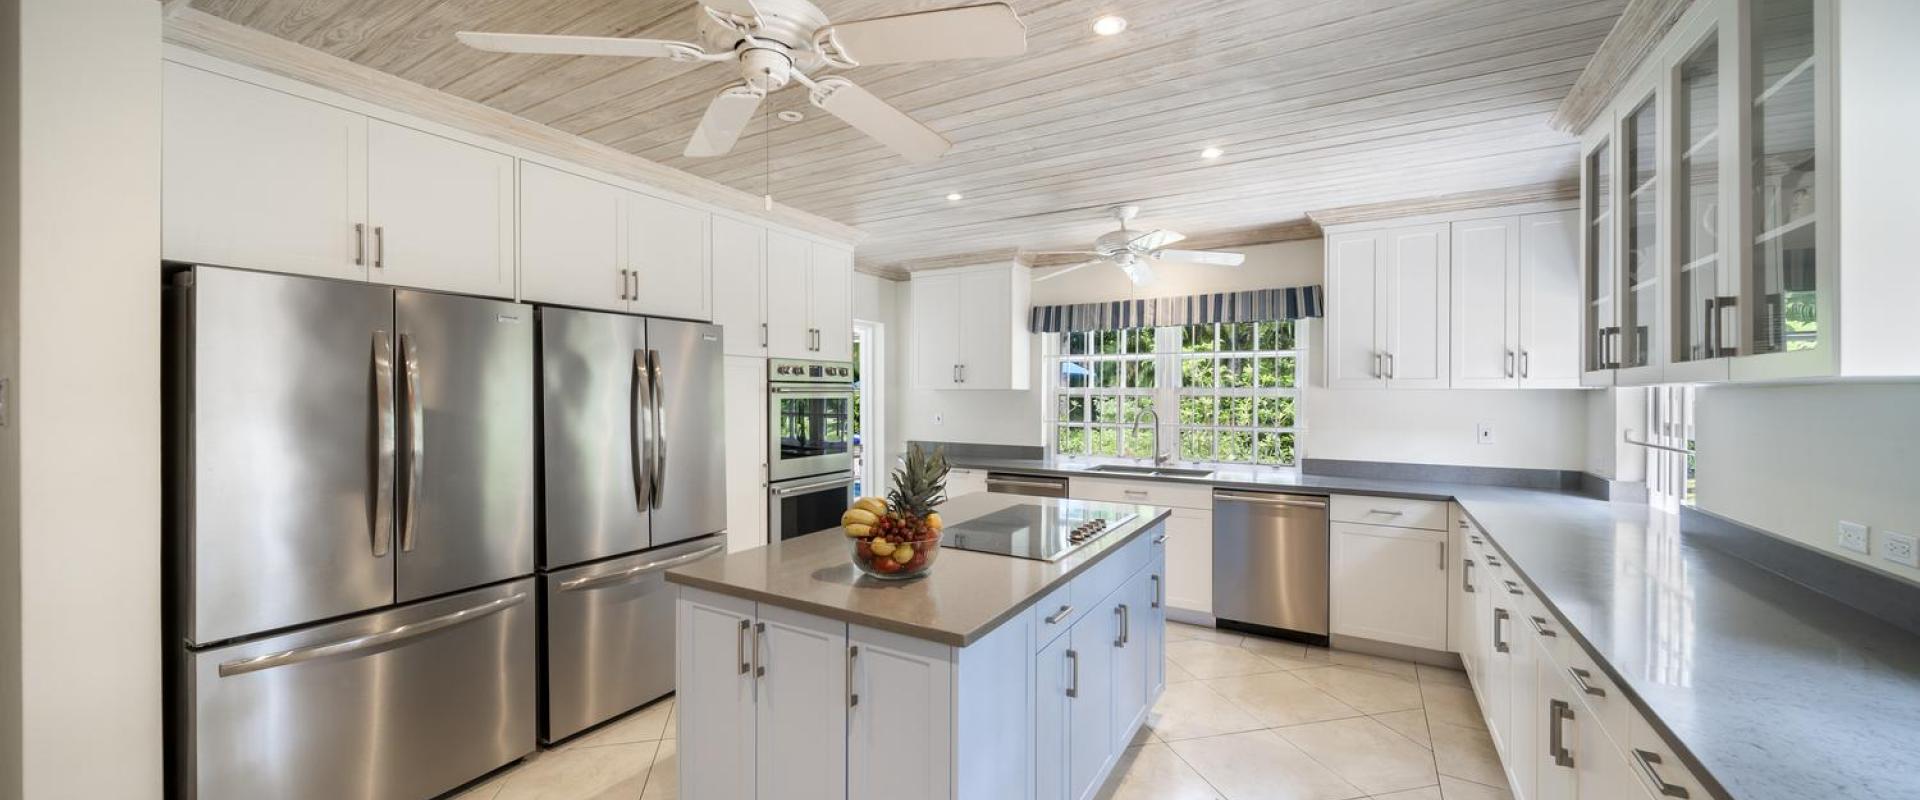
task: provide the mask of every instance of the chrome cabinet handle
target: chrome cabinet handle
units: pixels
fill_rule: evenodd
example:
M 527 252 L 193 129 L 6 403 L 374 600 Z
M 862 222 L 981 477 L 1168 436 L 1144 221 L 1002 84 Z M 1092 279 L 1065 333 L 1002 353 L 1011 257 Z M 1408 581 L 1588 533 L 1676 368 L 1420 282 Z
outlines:
M 859 651 L 858 645 L 850 645 L 848 651 L 848 660 L 846 672 L 846 690 L 849 700 L 849 707 L 853 708 L 859 706 L 859 695 L 855 690 L 854 668 Z
M 1488 556 L 1487 561 L 1490 566 L 1497 567 L 1503 566 L 1502 562 L 1492 556 Z
M 1504 584 L 1511 595 L 1522 595 L 1523 591 L 1518 587 L 1517 583 L 1511 580 L 1503 580 Z
M 990 490 L 994 486 L 1020 487 L 1056 490 L 1065 489 L 1064 485 L 1056 482 L 1022 480 L 990 477 L 986 482 Z
M 1523 348 L 1520 352 L 1520 377 L 1524 379 L 1530 377 L 1530 352 Z
M 1444 540 L 1437 543 L 1439 546 L 1439 553 L 1438 568 L 1444 572 L 1447 568 L 1447 544 Z
M 1385 377 L 1390 380 L 1395 377 L 1394 356 L 1392 352 L 1385 353 L 1386 375 Z
M 1316 509 L 1323 509 L 1327 507 L 1325 502 L 1302 500 L 1280 497 L 1242 494 L 1223 491 L 1216 491 L 1213 498 L 1217 501 L 1224 500 L 1226 501 L 1264 505 Z
M 645 350 L 635 349 L 633 355 L 630 394 L 630 432 L 629 441 L 633 475 L 633 485 L 637 511 L 644 514 L 649 510 L 649 488 L 651 480 L 651 414 L 652 402 Z
M 1150 575 L 1153 585 L 1153 591 L 1151 605 L 1152 608 L 1160 608 L 1164 602 L 1164 582 L 1161 576 L 1157 574 Z
M 955 364 L 951 366 L 950 373 L 950 382 L 957 384 L 959 381 L 959 364 Z
M 1382 354 L 1376 350 L 1372 355 L 1372 377 L 1379 378 L 1385 377 L 1382 365 Z
M 1377 509 L 1370 509 L 1369 513 L 1395 517 L 1404 516 L 1405 512 L 1396 510 L 1385 510 L 1375 508 Z
M 619 299 L 625 301 L 630 299 L 628 295 L 628 289 L 627 270 L 619 269 L 620 281 L 620 292 Z
M 652 424 L 652 461 L 649 478 L 649 506 L 656 509 L 660 507 L 668 468 L 666 410 L 664 406 L 664 376 L 658 350 L 648 349 L 647 355 Z
M 1462 590 L 1467 593 L 1476 593 L 1477 589 L 1472 585 L 1471 580 L 1472 569 L 1475 565 L 1473 559 L 1463 559 Z
M 638 300 L 639 281 L 638 280 L 638 269 L 630 270 L 630 274 L 629 278 L 631 286 L 629 299 L 634 300 Z
M 1515 352 L 1508 349 L 1505 353 L 1505 364 L 1504 371 L 1505 377 L 1515 377 Z
M 768 346 L 769 326 L 764 322 L 759 324 L 760 336 L 759 346 L 764 347 Z
M 1635 747 L 1633 753 L 1635 760 L 1651 783 L 1655 786 L 1662 796 L 1677 798 L 1689 798 L 1690 794 L 1685 787 L 1666 782 L 1658 773 L 1656 767 L 1662 763 L 1662 758 L 1656 753 Z
M 1546 627 L 1548 623 L 1545 618 L 1538 616 L 1531 616 L 1530 618 L 1537 634 L 1544 637 L 1557 638 L 1558 633 Z
M 1120 619 L 1119 630 L 1114 643 L 1115 648 L 1124 648 L 1130 641 L 1129 631 L 1130 623 L 1130 611 L 1127 604 L 1119 604 L 1115 610 L 1116 614 Z
M 966 364 L 964 363 L 960 365 L 960 383 L 966 383 L 965 370 Z
M 216 670 L 219 677 L 229 677 L 334 656 L 342 656 L 421 636 L 438 630 L 479 619 L 507 609 L 524 602 L 529 595 L 525 592 L 518 592 L 512 595 L 417 622 L 403 625 L 384 631 L 313 646 L 305 647 L 221 663 Z
M 1065 652 L 1071 664 L 1070 681 L 1066 691 L 1066 696 L 1070 698 L 1078 697 L 1079 682 L 1078 677 L 1079 657 L 1076 651 L 1070 649 Z
M 751 621 L 747 619 L 741 619 L 736 636 L 736 659 L 739 664 L 739 674 L 745 675 L 751 671 L 752 666 L 747 657 L 746 650 L 746 640 L 750 637 Z
M 374 240 L 374 261 L 373 266 L 376 268 L 384 268 L 384 226 L 376 226 L 373 228 Z
M 763 678 L 767 672 L 767 668 L 761 657 L 761 640 L 765 635 L 766 624 L 762 623 L 756 623 L 752 641 L 752 655 L 754 666 L 755 678 Z
M 782 497 L 794 494 L 811 492 L 818 490 L 851 485 L 855 480 L 850 477 L 832 479 L 795 486 L 783 486 L 770 490 L 770 494 L 776 497 Z
M 1476 545 L 1480 545 L 1484 544 L 1483 540 L 1479 536 L 1475 535 L 1469 537 L 1471 542 Z
M 1162 534 L 1155 537 L 1152 541 L 1153 544 L 1165 544 L 1168 540 L 1168 534 Z
M 598 588 L 604 586 L 627 582 L 657 572 L 700 559 L 724 549 L 725 542 L 705 547 L 690 553 L 653 561 L 620 571 L 596 576 L 576 578 L 562 582 L 557 587 L 562 591 L 573 591 Z
M 364 223 L 354 223 L 355 245 L 355 254 L 353 263 L 357 266 L 364 266 L 366 262 L 366 232 Z
M 1062 605 L 1055 613 L 1046 617 L 1044 621 L 1048 624 L 1057 624 L 1070 616 L 1073 611 L 1073 605 Z
M 1590 696 L 1603 697 L 1607 696 L 1605 690 L 1599 687 L 1592 686 L 1587 680 L 1592 677 L 1590 672 L 1581 668 L 1571 667 L 1567 669 L 1573 681 L 1582 692 Z
M 377 558 L 388 555 L 391 543 L 396 450 L 396 421 L 393 393 L 393 361 L 391 335 L 385 330 L 376 330 L 373 335 L 373 368 L 375 383 L 376 454 L 375 459 L 375 496 L 372 520 L 372 555 Z
M 403 503 L 404 515 L 400 537 L 402 551 L 412 551 L 415 546 L 418 510 L 418 498 L 421 492 L 424 469 L 424 413 L 419 391 L 420 370 L 415 340 L 410 334 L 402 333 L 400 337 L 402 364 L 405 376 L 403 383 L 407 406 L 408 469 Z
M 1494 618 L 1493 629 L 1493 644 L 1496 652 L 1505 653 L 1510 652 L 1509 644 L 1503 638 L 1503 624 L 1510 616 L 1505 609 L 1495 607 L 1493 611 Z
M 1575 765 L 1572 751 L 1565 746 L 1563 726 L 1565 722 L 1574 719 L 1574 713 L 1568 703 L 1554 698 L 1549 704 L 1549 735 L 1548 753 L 1553 759 L 1556 766 L 1572 769 Z
M 1127 490 L 1123 490 L 1123 496 L 1130 497 L 1147 498 L 1151 495 L 1147 491 L 1126 489 Z

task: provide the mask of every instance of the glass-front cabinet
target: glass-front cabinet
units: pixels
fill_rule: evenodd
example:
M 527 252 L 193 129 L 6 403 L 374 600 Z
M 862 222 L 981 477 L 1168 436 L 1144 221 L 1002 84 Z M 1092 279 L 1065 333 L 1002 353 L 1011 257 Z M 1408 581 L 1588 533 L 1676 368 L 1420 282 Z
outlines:
M 1614 354 L 1617 329 L 1613 298 L 1617 274 L 1614 257 L 1611 126 L 1611 116 L 1607 115 L 1586 138 L 1583 146 L 1581 212 L 1583 227 L 1581 234 L 1584 312 L 1582 384 L 1588 386 L 1609 386 L 1613 384 Z
M 1727 254 L 1739 237 L 1730 227 L 1728 194 L 1737 183 L 1741 125 L 1737 90 L 1740 46 L 1722 40 L 1737 30 L 1733 3 L 1712 4 L 1670 35 L 1672 46 L 1663 77 L 1674 122 L 1666 137 L 1672 176 L 1667 196 L 1671 208 L 1672 234 L 1668 256 L 1672 321 L 1664 378 L 1668 381 L 1725 381 L 1728 377 L 1728 359 L 1739 352 L 1741 321 L 1738 313 L 1740 280 Z

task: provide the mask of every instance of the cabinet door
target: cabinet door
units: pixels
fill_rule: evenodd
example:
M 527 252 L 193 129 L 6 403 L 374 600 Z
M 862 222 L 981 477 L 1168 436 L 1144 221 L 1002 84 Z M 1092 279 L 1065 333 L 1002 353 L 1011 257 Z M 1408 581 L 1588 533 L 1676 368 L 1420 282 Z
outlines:
M 1483 653 L 1485 664 L 1481 689 L 1490 735 L 1501 753 L 1510 753 L 1510 722 L 1511 692 L 1506 688 L 1511 680 L 1512 651 L 1518 630 L 1515 607 L 1504 599 L 1506 595 L 1498 585 L 1499 570 L 1490 570 L 1486 594 L 1490 599 L 1489 607 L 1487 644 Z
M 625 311 L 628 306 L 629 284 L 621 261 L 622 189 L 531 162 L 521 161 L 520 241 L 521 245 L 521 295 L 526 300 L 581 307 Z
M 1519 384 L 1520 254 L 1520 228 L 1518 218 L 1504 217 L 1453 223 L 1451 230 L 1451 387 L 1456 388 L 1513 388 Z
M 1436 224 L 1388 231 L 1385 237 L 1386 273 L 1383 316 L 1385 320 L 1386 385 L 1395 388 L 1446 388 L 1449 380 L 1450 254 L 1448 224 Z
M 914 348 L 912 362 L 915 384 L 918 388 L 942 390 L 959 388 L 960 348 L 962 311 L 959 304 L 961 278 L 956 275 L 939 275 L 912 279 L 910 286 Z
M 712 221 L 711 244 L 713 321 L 722 327 L 726 355 L 765 356 L 767 352 L 766 307 L 766 231 L 759 226 L 716 214 Z
M 1348 523 L 1332 523 L 1331 578 L 1331 629 L 1333 633 L 1438 650 L 1446 648 L 1446 570 L 1444 533 Z
M 1371 388 L 1383 385 L 1385 324 L 1380 311 L 1380 300 L 1383 290 L 1383 234 L 1376 231 L 1330 235 L 1326 241 L 1329 301 L 1327 382 L 1330 388 Z
M 1577 249 L 1579 226 L 1577 211 L 1564 211 L 1523 216 L 1519 220 L 1519 279 L 1518 332 L 1520 385 L 1524 388 L 1578 388 L 1580 384 L 1579 267 Z
M 1070 718 L 1074 699 L 1067 694 L 1073 686 L 1074 657 L 1067 655 L 1072 648 L 1071 635 L 1063 635 L 1056 638 L 1035 656 L 1035 800 L 1070 797 Z
M 707 246 L 711 213 L 640 193 L 625 192 L 625 236 L 624 263 L 636 273 L 637 290 L 629 307 L 635 313 L 704 321 L 710 319 L 712 310 L 709 293 L 711 281 Z
M 1611 143 L 1612 115 L 1606 112 L 1595 122 L 1582 142 L 1581 185 L 1581 262 L 1583 310 L 1582 357 L 1582 386 L 1613 386 L 1616 368 L 1619 332 L 1615 304 L 1618 276 L 1615 234 L 1616 226 L 1614 179 L 1614 153 Z
M 174 260 L 358 280 L 367 276 L 364 240 L 354 227 L 366 221 L 366 119 L 360 115 L 187 66 L 168 62 L 163 69 L 163 258 Z
M 1664 319 L 1660 278 L 1667 264 L 1661 245 L 1662 176 L 1657 144 L 1663 126 L 1660 91 L 1648 86 L 1644 91 L 1630 90 L 1628 97 L 1638 97 L 1634 104 L 1621 112 L 1619 138 L 1621 165 L 1621 212 L 1618 242 L 1622 275 L 1617 312 L 1620 326 L 1617 380 L 1624 385 L 1643 385 L 1661 380 L 1662 351 L 1668 322 Z
M 1113 746 L 1114 726 L 1112 692 L 1118 618 L 1106 603 L 1083 618 L 1065 638 L 1071 639 L 1069 687 L 1072 692 L 1069 716 L 1069 759 L 1070 797 L 1080 800 L 1090 797 L 1100 788 L 1098 779 L 1105 771 L 1116 750 Z
M 1514 640 L 1509 654 L 1508 681 L 1505 687 L 1494 687 L 1491 691 L 1505 691 L 1508 696 L 1507 731 L 1503 764 L 1517 798 L 1534 798 L 1536 781 L 1541 768 L 1541 756 L 1547 749 L 1549 698 L 1542 696 L 1537 671 L 1541 663 L 1551 661 L 1543 652 L 1530 622 L 1518 610 L 1513 624 Z
M 1114 645 L 1114 676 L 1112 692 L 1113 722 L 1111 748 L 1114 753 L 1125 751 L 1127 740 L 1136 723 L 1143 723 L 1148 710 L 1148 699 L 1154 684 L 1150 659 L 1152 648 L 1151 634 L 1157 590 L 1153 583 L 1151 569 L 1145 569 L 1133 576 L 1115 592 L 1114 607 L 1120 613 L 1117 627 L 1120 634 Z
M 1162 694 L 1166 684 L 1165 664 L 1167 596 L 1167 543 L 1155 544 L 1153 556 L 1148 568 L 1150 579 L 1150 614 L 1146 636 L 1145 657 L 1148 663 L 1148 692 L 1146 703 L 1149 711 Z
M 812 248 L 809 288 L 810 322 L 815 331 L 815 359 L 845 361 L 852 358 L 851 286 L 853 262 L 851 252 L 815 243 Z
M 777 358 L 802 359 L 815 358 L 809 310 L 811 299 L 809 293 L 810 266 L 812 258 L 810 242 L 770 230 L 766 234 L 766 322 L 768 329 L 768 355 Z
M 1535 658 L 1531 679 L 1537 690 L 1536 704 L 1522 715 L 1539 719 L 1534 746 L 1521 750 L 1509 749 L 1507 759 L 1510 764 L 1529 761 L 1528 773 L 1532 776 L 1530 791 L 1524 796 L 1534 800 L 1572 800 L 1579 796 L 1576 771 L 1564 764 L 1565 759 L 1555 757 L 1562 752 L 1549 745 L 1564 747 L 1576 766 L 1582 761 L 1601 756 L 1605 753 L 1589 744 L 1575 748 L 1569 739 L 1584 711 L 1550 658 Z M 1562 718 L 1561 708 L 1576 716 L 1572 722 Z M 1626 794 L 1603 796 L 1629 798 Z
M 847 712 L 846 677 L 847 625 L 779 607 L 758 606 L 756 665 L 758 687 L 756 760 L 732 766 L 737 769 L 749 762 L 757 765 L 757 782 L 774 796 L 799 800 L 844 800 L 846 796 Z
M 742 599 L 681 588 L 676 608 L 676 689 L 681 711 L 699 708 L 700 714 L 676 714 L 681 797 L 691 798 L 752 798 L 755 794 L 756 741 L 755 685 L 748 642 L 753 635 L 753 603 Z
M 758 358 L 730 356 L 725 359 L 724 400 L 726 411 L 725 444 L 728 550 L 734 552 L 760 546 L 768 542 L 767 524 L 768 505 L 766 461 L 768 456 L 766 362 Z
M 953 649 L 929 642 L 855 626 L 850 629 L 851 706 L 848 715 L 847 797 L 854 800 L 945 800 L 951 796 L 954 719 Z
M 1166 534 L 1169 538 L 1166 548 L 1166 585 L 1163 591 L 1166 604 L 1182 610 L 1211 615 L 1212 611 L 1213 539 L 1211 512 L 1175 508 L 1166 525 Z
M 374 282 L 468 294 L 513 298 L 515 293 L 514 254 L 514 159 L 509 156 L 379 120 L 368 120 L 368 214 L 371 226 L 372 268 L 368 275 Z
M 959 275 L 958 336 L 961 389 L 1006 390 L 1015 388 L 1012 374 L 1013 322 L 1013 289 L 1010 275 L 1004 269 Z
M 987 491 L 986 480 L 986 473 L 980 470 L 964 469 L 950 469 L 947 482 L 947 492 L 949 497 L 956 497 L 960 495 Z
M 1729 377 L 1727 357 L 1738 354 L 1738 279 L 1727 243 L 1738 241 L 1736 204 L 1722 200 L 1739 181 L 1741 140 L 1734 132 L 1744 128 L 1738 97 L 1741 49 L 1734 40 L 1722 41 L 1722 32 L 1738 31 L 1736 3 L 1719 3 L 1713 13 L 1691 12 L 1691 21 L 1677 27 L 1667 38 L 1674 43 L 1661 80 L 1671 88 L 1672 121 L 1661 147 L 1674 178 L 1668 184 L 1670 226 L 1667 284 L 1673 310 L 1673 327 L 1669 334 L 1668 367 L 1662 372 L 1668 382 L 1697 380 L 1724 381 Z

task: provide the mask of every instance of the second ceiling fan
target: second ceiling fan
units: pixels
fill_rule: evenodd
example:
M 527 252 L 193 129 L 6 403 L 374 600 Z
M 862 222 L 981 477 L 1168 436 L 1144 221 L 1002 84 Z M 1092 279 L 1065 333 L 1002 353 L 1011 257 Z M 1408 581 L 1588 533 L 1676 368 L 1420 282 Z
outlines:
M 1151 283 L 1155 276 L 1149 262 L 1164 260 L 1178 262 L 1225 266 L 1238 266 L 1244 262 L 1244 254 L 1228 252 L 1168 249 L 1185 238 L 1182 234 L 1164 230 L 1134 231 L 1126 226 L 1141 210 L 1138 205 L 1120 205 L 1108 210 L 1119 222 L 1120 228 L 1097 237 L 1092 250 L 1066 251 L 1043 251 L 1028 253 L 1037 256 L 1083 256 L 1088 260 L 1063 266 L 1034 280 L 1044 281 L 1093 265 L 1110 264 L 1121 269 L 1137 287 Z
M 807 88 L 812 103 L 916 164 L 934 162 L 952 146 L 950 140 L 842 76 L 809 77 L 809 73 L 822 68 L 849 68 L 865 65 L 1022 55 L 1027 49 L 1025 27 L 1011 6 L 998 2 L 834 24 L 807 0 L 702 0 L 701 42 L 549 34 L 458 32 L 458 39 L 469 46 L 491 52 L 671 59 L 677 62 L 737 61 L 742 80 L 725 88 L 712 100 L 684 152 L 689 157 L 721 156 L 729 152 L 767 95 L 795 82 Z

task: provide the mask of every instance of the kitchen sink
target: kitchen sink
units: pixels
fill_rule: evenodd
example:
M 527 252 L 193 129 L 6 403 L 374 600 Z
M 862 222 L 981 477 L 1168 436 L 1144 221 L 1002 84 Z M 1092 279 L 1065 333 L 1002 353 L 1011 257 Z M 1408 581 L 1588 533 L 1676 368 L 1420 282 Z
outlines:
M 1142 465 L 1103 464 L 1087 468 L 1088 472 L 1171 478 L 1206 478 L 1213 474 L 1213 470 L 1169 467 L 1158 467 Z

